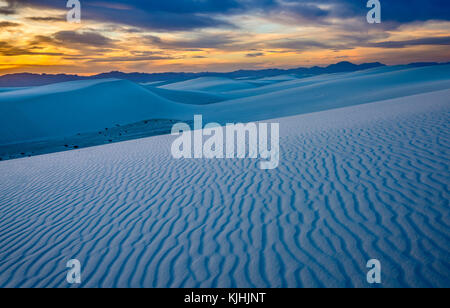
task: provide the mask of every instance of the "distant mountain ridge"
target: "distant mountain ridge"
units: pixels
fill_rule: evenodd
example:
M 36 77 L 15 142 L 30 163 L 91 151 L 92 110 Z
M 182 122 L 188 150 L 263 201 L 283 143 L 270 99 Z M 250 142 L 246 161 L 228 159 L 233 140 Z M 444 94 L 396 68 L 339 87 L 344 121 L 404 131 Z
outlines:
M 252 70 L 241 70 L 225 73 L 211 72 L 189 73 L 179 72 L 157 73 L 127 73 L 116 71 L 89 76 L 82 76 L 70 74 L 43 74 L 23 73 L 9 74 L 0 76 L 0 87 L 17 87 L 40 86 L 55 83 L 82 80 L 90 80 L 112 78 L 127 80 L 139 83 L 161 81 L 180 81 L 189 79 L 202 77 L 257 78 L 270 77 L 288 74 L 294 74 L 302 77 L 333 73 L 351 72 L 386 66 L 380 62 L 357 64 L 344 61 L 324 67 L 315 66 L 308 68 L 303 67 L 292 69 L 274 69 Z M 440 65 L 441 63 L 428 62 L 426 63 L 413 63 L 409 66 L 419 67 L 424 66 Z

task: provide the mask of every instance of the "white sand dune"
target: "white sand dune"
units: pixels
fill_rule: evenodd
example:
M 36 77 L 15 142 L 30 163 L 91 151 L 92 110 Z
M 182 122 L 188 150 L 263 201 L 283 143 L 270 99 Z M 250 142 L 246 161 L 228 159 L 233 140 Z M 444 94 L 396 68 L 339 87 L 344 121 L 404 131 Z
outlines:
M 388 66 L 386 67 L 382 67 L 371 69 L 354 72 L 346 73 L 325 74 L 306 78 L 295 78 L 290 75 L 284 75 L 268 78 L 263 78 L 259 80 L 270 80 L 271 82 L 262 87 L 235 90 L 226 92 L 227 98 L 240 98 L 260 95 L 278 91 L 307 86 L 335 80 L 342 80 L 350 78 L 354 80 L 358 77 L 363 77 L 373 75 L 383 74 L 398 71 L 411 69 L 410 67 L 400 66 Z
M 180 104 L 163 98 L 132 82 L 112 79 L 67 82 L 4 93 L 0 93 L 0 145 L 11 143 L 19 143 L 27 141 L 42 140 L 75 135 L 81 133 L 94 132 L 119 125 L 123 125 L 151 119 L 184 119 L 183 115 L 192 113 L 187 104 Z
M 279 83 L 271 86 L 262 87 L 245 92 L 235 92 L 230 95 L 242 96 L 241 98 L 229 100 L 209 106 L 202 106 L 200 112 L 210 119 L 222 122 L 233 121 L 239 115 L 239 121 L 248 121 L 268 119 L 274 117 L 282 117 L 297 114 L 301 114 L 384 100 L 446 89 L 450 88 L 450 64 L 445 66 L 392 70 L 392 68 L 345 74 L 328 75 Z
M 157 89 L 152 86 L 139 85 L 129 81 L 111 79 L 68 82 L 0 93 L 0 146 L 68 138 L 81 134 L 94 133 L 120 125 L 128 125 L 147 120 L 161 119 L 174 120 L 192 120 L 194 114 L 203 114 L 206 120 L 221 122 L 252 121 L 307 113 L 378 101 L 450 88 L 450 65 L 420 68 L 389 67 L 344 74 L 333 74 L 295 80 L 273 82 L 269 85 L 258 86 L 250 82 L 221 78 L 200 78 L 172 84 Z
M 199 78 L 193 79 L 161 86 L 161 88 L 170 90 L 189 91 L 200 91 L 216 93 L 228 92 L 230 91 L 244 89 L 252 88 L 256 87 L 255 83 L 250 82 L 246 81 L 234 80 L 229 78 L 219 77 L 201 77 Z
M 25 87 L 0 87 L 0 93 L 9 92 L 20 90 L 28 89 Z
M 173 160 L 170 153 L 172 136 L 162 136 L 67 152 L 0 162 L 0 287 L 66 287 L 66 261 L 75 257 L 82 262 L 82 287 L 367 287 L 365 262 L 374 257 L 382 262 L 383 287 L 450 287 L 450 281 L 450 146 L 450 89 L 439 91 L 380 102 L 279 119 L 281 131 L 281 156 L 279 169 L 269 171 L 260 171 L 255 160 Z M 286 96 L 276 102 L 281 104 Z
M 157 88 L 153 86 L 150 86 L 145 88 L 149 89 L 148 90 L 160 96 L 172 101 L 181 103 L 185 104 L 196 105 L 205 105 L 212 104 L 220 102 L 227 100 L 227 97 L 212 93 L 199 91 L 190 91 L 174 90 L 170 90 L 162 88 Z
M 265 81 L 272 81 L 276 82 L 285 81 L 295 80 L 299 79 L 298 77 L 294 75 L 289 74 L 287 75 L 279 75 L 271 77 L 267 77 L 261 78 L 258 80 Z

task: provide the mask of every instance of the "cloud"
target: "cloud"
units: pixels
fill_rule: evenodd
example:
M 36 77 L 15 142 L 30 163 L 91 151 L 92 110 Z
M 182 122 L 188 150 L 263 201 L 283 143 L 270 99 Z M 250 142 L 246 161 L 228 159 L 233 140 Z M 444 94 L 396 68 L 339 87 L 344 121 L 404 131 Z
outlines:
M 314 48 L 317 48 L 328 49 L 333 47 L 329 45 L 318 41 L 313 40 L 299 39 L 283 39 L 281 40 L 277 40 L 270 42 L 267 43 L 267 47 L 272 48 L 288 49 L 291 50 L 302 51 Z
M 277 6 L 271 8 L 271 10 L 267 12 L 270 17 L 281 22 L 290 23 L 306 23 L 304 22 L 313 23 L 325 23 L 325 19 L 331 15 L 332 11 L 331 5 L 326 8 L 320 6 L 319 3 L 315 3 L 311 1 L 284 0 L 279 2 Z
M 335 40 L 340 42 L 336 43 L 331 42 L 325 43 L 313 40 L 291 39 L 280 40 L 268 43 L 268 47 L 273 48 L 279 48 L 298 51 L 299 52 L 312 49 L 318 49 L 341 50 L 352 49 L 358 47 L 387 48 L 387 49 L 402 48 L 425 45 L 450 45 L 450 36 L 436 37 L 422 38 L 410 40 L 396 41 L 391 41 L 371 42 L 371 40 L 377 37 L 365 36 L 361 36 L 359 34 L 349 35 L 337 36 Z
M 403 48 L 412 46 L 429 45 L 450 45 L 450 36 L 446 36 L 442 37 L 437 37 L 423 38 L 411 40 L 397 41 L 388 41 L 373 43 L 369 43 L 365 46 L 371 47 L 384 48 Z
M 446 0 L 397 0 L 393 1 L 382 1 L 382 18 L 386 21 L 393 21 L 401 23 L 405 23 L 417 21 L 438 20 L 450 20 L 450 3 Z
M 54 40 L 58 41 L 58 44 L 69 45 L 67 46 L 80 45 L 85 45 L 93 47 L 109 47 L 113 46 L 115 41 L 101 34 L 95 32 L 87 31 L 89 32 L 66 31 L 60 31 L 53 35 Z
M 433 20 L 450 20 L 450 6 L 448 0 L 405 0 L 385 1 L 381 0 L 382 20 L 384 22 L 409 23 L 409 22 Z M 359 18 L 364 19 L 369 9 L 366 7 L 367 1 L 365 0 L 321 0 L 320 4 L 328 7 L 327 11 L 329 16 L 343 19 L 348 18 Z M 312 1 L 306 0 L 284 0 L 284 1 L 296 3 L 307 3 Z
M 196 29 L 213 28 L 222 28 L 224 27 L 233 28 L 233 25 L 223 20 L 216 19 L 205 15 L 187 14 L 168 12 L 150 12 L 138 10 L 120 11 L 116 9 L 103 9 L 99 10 L 85 11 L 84 18 L 105 22 L 110 22 L 120 24 L 124 24 L 135 27 L 156 31 L 187 31 Z
M 21 25 L 21 24 L 13 22 L 3 21 L 4 22 L 0 22 L 0 28 L 16 27 Z
M 56 17 L 49 16 L 45 17 L 27 17 L 26 19 L 31 21 L 44 22 L 55 22 L 66 21 L 66 17 L 64 16 Z
M 26 48 L 14 46 L 7 42 L 1 41 L 0 42 L 0 55 L 3 56 L 14 56 L 35 55 L 40 55 L 55 56 L 59 56 L 64 55 L 61 53 L 49 52 L 33 51 L 35 50 L 39 50 L 39 48 Z
M 37 35 L 28 41 L 27 49 L 38 49 L 50 45 L 57 48 L 64 48 L 74 50 L 79 54 L 85 56 L 96 54 L 101 54 L 115 50 L 117 41 L 109 38 L 92 30 L 88 31 L 60 31 L 50 35 Z M 59 53 L 51 54 L 52 55 L 60 55 Z
M 82 32 L 74 31 L 60 31 L 48 36 L 40 35 L 36 35 L 32 41 L 30 42 L 30 46 L 34 46 L 44 44 L 48 44 L 60 47 L 73 48 L 75 49 L 83 47 L 83 48 L 87 47 L 91 48 L 102 47 L 114 47 L 116 42 L 116 41 L 109 38 L 99 33 L 92 31 L 86 31 Z
M 194 51 L 204 49 L 212 49 L 214 48 L 225 49 L 237 41 L 230 35 L 224 34 L 217 35 L 211 34 L 203 34 L 190 39 L 184 39 L 164 40 L 157 36 L 146 36 L 145 39 L 147 43 L 153 46 L 163 49 L 173 49 Z
M 265 55 L 265 54 L 261 52 L 256 52 L 258 53 L 250 53 L 246 55 L 246 57 L 251 58 L 260 57 Z
M 100 63 L 121 62 L 135 62 L 150 61 L 165 60 L 169 60 L 174 59 L 173 57 L 161 56 L 140 56 L 136 57 L 136 56 L 132 57 L 128 56 L 124 56 L 122 57 L 118 57 L 98 58 L 92 59 L 88 62 L 95 63 Z
M 19 1 L 13 0 L 6 0 L 6 6 L 0 6 L 0 15 L 13 15 L 17 13 L 16 9 L 17 7 L 17 2 Z
M 194 0 L 147 1 L 135 0 L 126 1 L 122 0 L 111 0 L 107 1 L 82 2 L 82 18 L 86 19 L 119 24 L 123 24 L 153 30 L 162 30 L 179 31 L 205 28 L 226 27 L 233 27 L 231 24 L 223 20 L 212 15 L 229 13 L 232 9 L 237 9 L 242 6 L 237 0 L 204 0 L 200 1 Z M 11 6 L 13 5 L 18 8 L 31 7 L 59 9 L 65 9 L 65 1 L 57 0 L 8 0 Z
M 188 31 L 196 29 L 234 27 L 239 27 L 227 20 L 227 16 L 254 14 L 266 16 L 290 23 L 294 22 L 301 23 L 330 24 L 334 20 L 356 19 L 364 20 L 368 10 L 365 0 L 250 0 L 183 0 L 153 1 L 131 0 L 99 0 L 97 1 L 84 1 L 82 7 L 82 18 L 125 25 L 158 31 Z M 389 24 L 407 23 L 416 21 L 439 20 L 450 20 L 450 5 L 447 0 L 397 0 L 393 1 L 382 1 L 382 21 Z M 7 6 L 0 9 L 10 14 L 21 8 L 28 7 L 39 7 L 65 10 L 65 1 L 57 0 L 7 0 Z

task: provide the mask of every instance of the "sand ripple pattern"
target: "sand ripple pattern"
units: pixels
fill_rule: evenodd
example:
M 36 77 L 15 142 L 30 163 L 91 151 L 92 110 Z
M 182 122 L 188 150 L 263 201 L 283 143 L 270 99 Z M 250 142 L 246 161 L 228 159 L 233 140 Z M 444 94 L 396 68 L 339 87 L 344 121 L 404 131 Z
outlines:
M 170 154 L 171 136 L 164 136 L 4 162 L 0 162 L 0 287 L 69 287 L 65 280 L 67 259 L 76 258 L 82 262 L 82 287 L 367 287 L 365 263 L 373 257 L 382 261 L 383 287 L 450 287 L 450 101 L 450 90 L 431 94 L 276 120 L 281 123 L 281 158 L 279 168 L 273 171 L 258 170 L 256 160 L 173 160 Z

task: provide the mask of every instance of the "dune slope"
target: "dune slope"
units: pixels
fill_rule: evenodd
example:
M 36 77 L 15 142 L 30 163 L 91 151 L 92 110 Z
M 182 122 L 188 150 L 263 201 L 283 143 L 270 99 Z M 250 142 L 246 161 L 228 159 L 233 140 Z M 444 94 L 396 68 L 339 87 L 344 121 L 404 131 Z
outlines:
M 235 90 L 253 88 L 257 86 L 256 84 L 250 82 L 230 79 L 231 78 L 217 77 L 202 77 L 185 81 L 184 81 L 161 86 L 162 89 L 172 90 L 187 91 L 202 91 L 216 93 L 226 92 Z
M 450 65 L 442 66 L 396 70 L 385 68 L 369 71 L 346 74 L 328 75 L 285 82 L 252 90 L 251 97 L 249 92 L 238 92 L 244 97 L 215 104 L 211 106 L 201 106 L 197 112 L 202 113 L 209 119 L 221 122 L 236 121 L 237 114 L 240 121 L 252 121 L 320 111 L 354 105 L 367 103 L 446 89 L 450 89 Z
M 191 113 L 188 105 L 175 103 L 159 96 L 132 82 L 120 80 L 108 79 L 104 80 L 69 82 L 14 91 L 12 92 L 0 93 L 0 145 L 30 141 L 70 136 L 83 133 L 94 132 L 120 125 L 130 124 L 145 120 L 156 119 L 184 119 L 183 115 Z
M 366 287 L 366 262 L 374 257 L 382 262 L 383 287 L 450 287 L 450 164 L 450 89 L 415 96 L 274 120 L 281 124 L 281 157 L 279 169 L 271 171 L 260 171 L 255 160 L 173 160 L 170 153 L 172 136 L 162 136 L 29 158 L 0 162 L 0 287 L 66 287 L 66 261 L 75 257 L 82 263 L 82 287 Z
M 206 92 L 196 91 L 192 91 L 170 90 L 156 87 L 152 86 L 145 86 L 148 90 L 160 96 L 172 101 L 181 103 L 185 104 L 196 105 L 205 105 L 212 104 L 224 101 L 228 98 L 227 97 L 216 94 Z
M 326 74 L 317 76 L 302 78 L 295 78 L 292 76 L 279 76 L 272 78 L 263 78 L 262 81 L 271 80 L 272 82 L 264 86 L 255 88 L 241 89 L 229 91 L 225 94 L 229 99 L 233 99 L 256 96 L 273 92 L 312 85 L 331 81 L 335 81 L 349 79 L 357 80 L 356 77 L 363 77 L 410 69 L 410 67 L 398 66 L 388 66 L 386 67 L 382 67 L 371 69 L 348 73 L 344 73 Z

